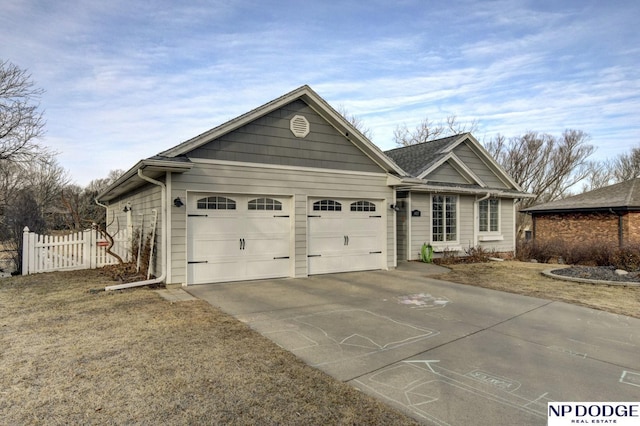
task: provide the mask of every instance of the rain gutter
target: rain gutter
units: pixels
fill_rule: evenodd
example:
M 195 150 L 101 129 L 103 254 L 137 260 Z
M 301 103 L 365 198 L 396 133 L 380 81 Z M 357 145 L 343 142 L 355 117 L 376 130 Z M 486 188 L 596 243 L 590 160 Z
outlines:
M 164 259 L 162 263 L 162 272 L 159 277 L 152 279 L 116 285 L 105 287 L 105 291 L 117 290 L 135 287 L 157 284 L 163 283 L 166 278 L 166 270 L 167 266 L 166 262 L 167 254 L 167 227 L 166 212 L 167 208 L 166 201 L 166 185 L 161 182 L 144 175 L 141 167 L 137 171 L 137 175 L 142 179 L 161 188 L 162 220 L 162 240 L 161 238 L 162 251 Z

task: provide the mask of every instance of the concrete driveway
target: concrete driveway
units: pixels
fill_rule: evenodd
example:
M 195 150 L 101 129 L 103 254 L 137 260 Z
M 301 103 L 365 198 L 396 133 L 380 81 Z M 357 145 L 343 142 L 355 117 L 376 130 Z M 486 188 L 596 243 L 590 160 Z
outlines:
M 188 292 L 233 315 L 309 364 L 403 411 L 426 424 L 447 425 L 546 425 L 548 401 L 640 401 L 640 320 L 556 302 L 434 280 L 428 276 L 433 267 L 417 263 L 401 264 L 397 270 L 325 275 L 299 279 L 270 280 L 188 287 Z

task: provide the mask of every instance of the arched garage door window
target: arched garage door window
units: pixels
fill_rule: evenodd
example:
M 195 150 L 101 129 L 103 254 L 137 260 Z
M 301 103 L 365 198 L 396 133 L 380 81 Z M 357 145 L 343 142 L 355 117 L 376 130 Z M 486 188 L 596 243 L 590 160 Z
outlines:
M 236 210 L 236 202 L 232 199 L 224 197 L 214 196 L 200 199 L 197 202 L 197 209 L 218 210 Z
M 364 200 L 360 200 L 362 201 L 358 201 L 351 203 L 350 208 L 351 212 L 375 212 L 376 210 L 376 206 L 374 203 Z
M 314 202 L 313 207 L 313 211 L 342 211 L 341 205 L 338 201 L 326 199 L 325 200 L 321 200 Z
M 282 204 L 280 201 L 269 198 L 259 198 L 248 201 L 248 210 L 261 210 L 282 211 Z

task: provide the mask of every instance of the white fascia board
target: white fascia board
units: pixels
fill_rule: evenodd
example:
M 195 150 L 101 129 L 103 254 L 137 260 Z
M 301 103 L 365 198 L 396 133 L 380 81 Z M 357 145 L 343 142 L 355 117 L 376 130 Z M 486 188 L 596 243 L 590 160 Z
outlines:
M 489 194 L 494 197 L 518 199 L 519 198 L 529 198 L 534 195 L 521 192 L 515 193 L 503 191 L 498 189 L 484 188 L 468 188 L 448 186 L 442 186 L 425 183 L 422 185 L 409 187 L 405 188 L 413 192 L 428 193 L 439 193 L 460 194 L 481 195 L 485 195 Z
M 189 160 L 194 163 L 218 165 L 224 165 L 257 168 L 268 169 L 285 170 L 298 171 L 315 172 L 335 174 L 341 174 L 367 176 L 376 177 L 385 176 L 389 176 L 389 174 L 383 171 L 377 172 L 355 171 L 351 170 L 332 169 L 298 166 L 292 166 L 273 164 L 262 163 L 242 162 L 226 160 L 205 159 L 197 158 L 193 158 Z
M 99 194 L 96 198 L 98 201 L 115 191 L 115 194 L 111 198 L 122 194 L 118 194 L 117 188 L 123 185 L 131 179 L 138 179 L 138 169 L 162 172 L 181 173 L 188 171 L 193 167 L 193 163 L 189 162 L 182 162 L 154 159 L 144 159 L 146 160 L 141 160 L 113 183 Z

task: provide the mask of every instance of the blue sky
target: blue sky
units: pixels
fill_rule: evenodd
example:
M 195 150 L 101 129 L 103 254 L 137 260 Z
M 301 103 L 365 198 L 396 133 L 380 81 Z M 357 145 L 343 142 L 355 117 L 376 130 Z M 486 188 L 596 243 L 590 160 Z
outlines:
M 372 140 L 382 149 L 393 148 L 393 129 L 404 122 L 411 128 L 425 117 L 438 121 L 455 114 L 460 122 L 478 120 L 479 128 L 475 135 L 481 141 L 500 133 L 510 137 L 532 130 L 559 135 L 566 128 L 587 131 L 597 149 L 594 159 L 610 158 L 640 145 L 640 38 L 636 22 L 640 14 L 640 1 L 457 1 L 395 0 L 279 2 L 259 0 L 222 1 L 126 0 L 19 0 L 0 3 L 0 57 L 28 70 L 38 86 L 46 90 L 41 100 L 48 126 L 43 143 L 59 152 L 58 159 L 76 183 L 84 185 L 114 169 L 123 169 L 307 83 L 335 108 L 341 106 L 359 117 L 372 132 Z

